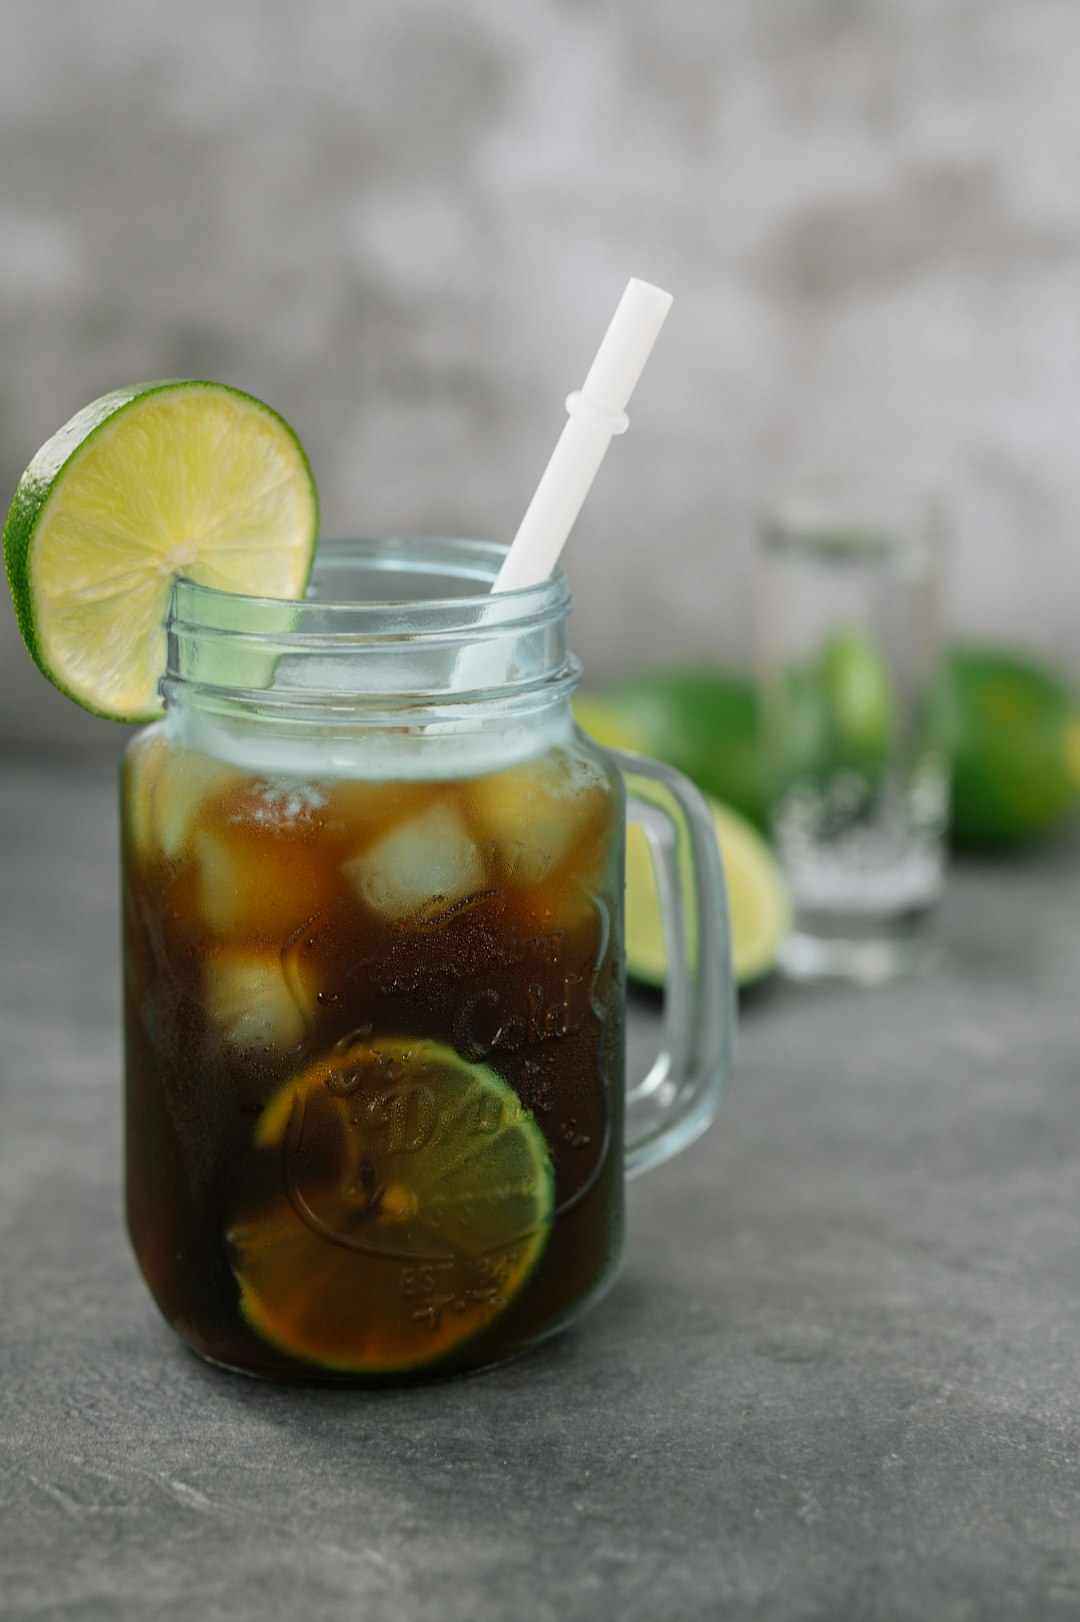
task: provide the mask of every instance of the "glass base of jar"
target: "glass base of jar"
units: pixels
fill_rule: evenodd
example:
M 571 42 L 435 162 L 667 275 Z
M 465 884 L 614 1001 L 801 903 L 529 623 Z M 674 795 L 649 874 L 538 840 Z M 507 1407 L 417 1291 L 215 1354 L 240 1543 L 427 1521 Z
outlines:
M 448 1357 L 429 1365 L 399 1371 L 363 1372 L 277 1363 L 265 1366 L 236 1362 L 212 1354 L 163 1313 L 165 1320 L 187 1354 L 213 1369 L 262 1384 L 326 1389 L 395 1389 L 468 1378 L 492 1372 L 526 1358 L 547 1343 L 577 1328 L 579 1322 L 606 1298 L 620 1277 L 623 1258 L 621 1243 L 601 1278 L 586 1293 L 533 1336 L 474 1363 Z
M 419 1385 L 471 1379 L 517 1362 L 529 1355 L 547 1340 L 552 1339 L 571 1326 L 564 1324 L 542 1336 L 537 1341 L 473 1366 L 419 1369 L 392 1374 L 365 1374 L 316 1369 L 290 1371 L 263 1369 L 232 1363 L 213 1356 L 180 1336 L 181 1344 L 186 1352 L 200 1363 L 226 1374 L 236 1376 L 263 1385 L 299 1387 L 309 1389 L 395 1390 Z
M 778 965 L 783 976 L 798 983 L 841 981 L 867 986 L 881 986 L 897 979 L 928 975 L 939 969 L 944 959 L 941 945 L 926 935 L 926 911 L 890 918 L 800 913 L 794 929 L 782 946 Z

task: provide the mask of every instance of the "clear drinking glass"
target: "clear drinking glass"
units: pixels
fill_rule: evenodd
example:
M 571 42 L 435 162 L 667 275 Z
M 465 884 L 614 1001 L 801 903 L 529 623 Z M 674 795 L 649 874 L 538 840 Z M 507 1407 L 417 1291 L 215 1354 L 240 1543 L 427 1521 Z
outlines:
M 782 966 L 797 979 L 837 975 L 867 981 L 882 980 L 930 958 L 917 924 L 940 895 L 944 869 L 949 777 L 938 699 L 941 520 L 936 504 L 924 495 L 886 483 L 836 476 L 804 483 L 777 501 L 761 527 L 758 580 L 759 671 L 772 833 L 792 891 L 797 925 L 783 952 Z
M 128 1221 L 137 1259 L 164 1316 L 192 1347 L 216 1363 L 271 1378 L 372 1383 L 464 1371 L 515 1355 L 571 1321 L 611 1284 L 622 1248 L 624 1176 L 675 1154 L 711 1121 L 729 1065 L 733 990 L 722 873 L 708 809 L 693 785 L 654 762 L 611 758 L 575 728 L 569 701 L 580 670 L 565 641 L 572 600 L 562 571 L 538 587 L 490 595 L 505 549 L 477 541 L 391 538 L 321 545 L 308 601 L 256 600 L 179 581 L 169 617 L 164 719 L 135 737 L 125 756 L 123 795 Z M 648 828 L 665 905 L 669 974 L 664 1050 L 646 1077 L 627 1087 L 624 1069 L 623 849 L 626 811 Z M 463 662 L 486 680 L 462 685 Z

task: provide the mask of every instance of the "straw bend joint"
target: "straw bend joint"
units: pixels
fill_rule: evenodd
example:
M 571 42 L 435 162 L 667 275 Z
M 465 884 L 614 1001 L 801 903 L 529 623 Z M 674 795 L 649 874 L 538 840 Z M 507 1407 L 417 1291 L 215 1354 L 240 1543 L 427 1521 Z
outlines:
M 565 404 L 567 412 L 572 418 L 585 426 L 597 429 L 612 437 L 625 433 L 629 426 L 629 419 L 626 411 L 613 411 L 591 400 L 581 391 L 573 391 L 567 398 Z

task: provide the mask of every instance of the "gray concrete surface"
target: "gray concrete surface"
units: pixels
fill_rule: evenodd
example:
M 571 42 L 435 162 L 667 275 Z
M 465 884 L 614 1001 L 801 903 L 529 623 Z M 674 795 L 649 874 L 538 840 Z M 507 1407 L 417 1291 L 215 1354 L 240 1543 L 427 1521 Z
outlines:
M 1077 315 L 1080 9 L 1073 0 L 538 0 L 412 0 L 405 6 L 366 0 L 187 0 L 183 6 L 137 0 L 5 0 L 0 22 L 0 506 L 36 447 L 80 405 L 119 383 L 176 374 L 218 376 L 262 395 L 293 420 L 313 455 L 328 530 L 432 529 L 497 537 L 511 534 L 627 274 L 670 285 L 678 301 L 634 405 L 631 438 L 614 447 L 572 546 L 576 644 L 595 678 L 688 653 L 747 661 L 749 516 L 789 470 L 838 459 L 912 467 L 945 486 L 955 507 L 951 619 L 963 631 L 1018 635 L 1080 669 L 1076 630 L 1080 320 Z M 0 591 L 0 737 L 105 737 L 34 677 Z
M 1071 1622 L 1080 1612 L 1080 1439 L 1077 1185 L 1080 1177 L 1080 946 L 1075 905 L 1080 839 L 1008 865 L 958 867 L 937 925 L 949 959 L 938 977 L 871 992 L 770 987 L 744 1007 L 735 1082 L 715 1128 L 683 1158 L 633 1185 L 628 1263 L 614 1292 L 579 1329 L 516 1365 L 471 1380 L 373 1395 L 264 1387 L 205 1368 L 170 1338 L 139 1282 L 121 1230 L 116 874 L 111 772 L 42 755 L 6 759 L 0 785 L 4 937 L 0 989 L 3 1122 L 0 1152 L 0 1613 L 7 1622 L 187 1622 L 188 1618 L 473 1622 L 729 1618 L 797 1622 Z M 652 1005 L 635 1008 L 632 1047 L 640 1060 L 656 1034 Z

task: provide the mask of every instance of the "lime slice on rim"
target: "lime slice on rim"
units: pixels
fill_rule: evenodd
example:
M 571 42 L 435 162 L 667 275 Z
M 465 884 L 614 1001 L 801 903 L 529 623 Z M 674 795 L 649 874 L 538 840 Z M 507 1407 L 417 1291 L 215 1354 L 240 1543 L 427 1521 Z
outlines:
M 3 529 L 5 561 L 20 630 L 33 659 L 55 685 L 86 709 L 117 720 L 147 721 L 162 712 L 156 688 L 165 663 L 164 618 L 172 579 L 179 574 L 218 589 L 274 598 L 302 597 L 310 573 L 317 536 L 318 502 L 310 467 L 295 434 L 277 414 L 247 394 L 217 383 L 180 380 L 131 386 L 103 397 L 80 411 L 41 448 L 20 480 Z
M 775 967 L 781 944 L 791 928 L 791 910 L 787 890 L 775 856 L 754 827 L 727 807 L 709 801 L 725 871 L 732 939 L 733 964 L 736 981 L 742 985 L 758 979 Z M 632 977 L 651 986 L 662 987 L 665 977 L 665 952 L 659 900 L 647 837 L 639 824 L 628 827 L 626 869 L 626 934 L 627 970 Z
M 531 1114 L 501 1076 L 430 1039 L 356 1039 L 315 1062 L 271 1097 L 255 1125 L 256 1150 L 281 1157 L 270 1200 L 235 1223 L 228 1236 L 243 1316 L 261 1338 L 297 1358 L 336 1370 L 374 1374 L 415 1369 L 432 1363 L 482 1330 L 520 1291 L 544 1251 L 554 1207 L 554 1172 L 545 1139 Z

